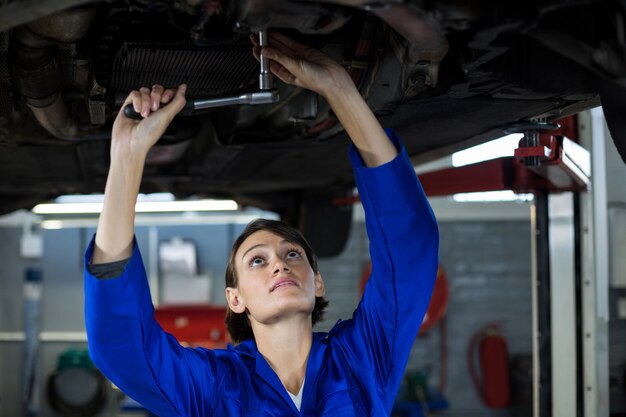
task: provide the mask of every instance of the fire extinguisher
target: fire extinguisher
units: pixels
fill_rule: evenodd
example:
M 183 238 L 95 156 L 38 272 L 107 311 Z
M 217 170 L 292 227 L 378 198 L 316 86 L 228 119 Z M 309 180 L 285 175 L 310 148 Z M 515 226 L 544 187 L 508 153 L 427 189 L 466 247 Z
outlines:
M 472 337 L 468 346 L 467 355 L 468 366 L 472 380 L 479 396 L 487 407 L 496 409 L 508 407 L 511 400 L 511 393 L 509 375 L 509 364 L 507 344 L 497 325 L 492 323 L 476 332 Z M 476 358 L 475 350 L 478 350 L 478 360 L 480 367 L 480 377 L 477 372 L 475 364 Z

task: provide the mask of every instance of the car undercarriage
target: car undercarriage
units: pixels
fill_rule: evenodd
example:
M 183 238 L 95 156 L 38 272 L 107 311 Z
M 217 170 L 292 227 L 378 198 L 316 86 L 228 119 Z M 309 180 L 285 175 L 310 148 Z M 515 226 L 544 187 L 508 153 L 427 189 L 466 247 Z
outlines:
M 414 162 L 419 164 L 502 135 L 507 126 L 522 121 L 555 120 L 602 104 L 619 153 L 626 159 L 626 128 L 623 116 L 626 105 L 626 1 L 550 1 L 524 2 L 462 1 L 367 2 L 358 0 L 325 1 L 115 0 L 103 2 L 73 0 L 5 2 L 0 9 L 0 213 L 5 213 L 65 194 L 102 193 L 108 169 L 111 124 L 129 91 L 158 83 L 170 87 L 187 82 L 189 100 L 237 94 L 258 89 L 259 64 L 252 55 L 249 35 L 263 30 L 278 30 L 327 53 L 346 67 L 358 88 L 383 125 L 397 130 Z M 226 106 L 178 117 L 148 157 L 141 192 L 170 192 L 183 199 L 190 196 L 223 198 L 277 212 L 290 222 L 313 230 L 323 221 L 329 227 L 347 228 L 351 211 L 331 205 L 333 198 L 352 193 L 353 179 L 345 156 L 348 140 L 328 105 L 316 93 L 275 82 L 280 101 L 272 104 Z

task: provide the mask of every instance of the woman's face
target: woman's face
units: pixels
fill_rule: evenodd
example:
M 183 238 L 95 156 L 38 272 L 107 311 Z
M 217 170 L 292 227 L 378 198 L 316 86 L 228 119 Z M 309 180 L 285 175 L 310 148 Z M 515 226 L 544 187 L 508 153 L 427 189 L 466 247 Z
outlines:
M 296 244 L 289 242 L 280 236 L 263 229 L 252 234 L 244 241 L 235 254 L 235 268 L 238 279 L 238 288 L 226 288 L 226 295 L 230 307 L 236 314 L 248 311 L 250 320 L 265 324 L 272 324 L 284 318 L 299 314 L 310 317 L 315 304 L 315 297 L 324 296 L 324 286 L 320 273 L 314 274 L 303 248 Z

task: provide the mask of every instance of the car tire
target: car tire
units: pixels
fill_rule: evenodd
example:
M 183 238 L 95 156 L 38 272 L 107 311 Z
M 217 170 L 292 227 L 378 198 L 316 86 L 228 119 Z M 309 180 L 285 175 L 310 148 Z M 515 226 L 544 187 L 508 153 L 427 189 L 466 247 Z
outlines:
M 623 117 L 626 112 L 626 88 L 609 81 L 602 81 L 600 87 L 600 95 L 605 118 L 612 138 L 623 161 L 626 163 L 626 119 Z
M 104 407 L 107 401 L 107 393 L 105 377 L 96 369 L 89 369 L 78 366 L 72 366 L 54 372 L 49 375 L 46 388 L 48 401 L 52 409 L 62 416 L 73 417 L 92 417 L 98 414 Z M 65 384 L 71 384 L 66 387 Z M 76 390 L 80 391 L 78 394 Z
M 317 190 L 313 191 L 309 190 L 302 195 L 298 204 L 289 211 L 281 213 L 281 219 L 287 223 L 299 229 L 305 237 L 319 258 L 333 257 L 339 255 L 345 248 L 350 232 L 352 220 L 352 203 L 346 204 L 337 204 L 337 198 L 346 196 L 352 193 L 329 193 Z

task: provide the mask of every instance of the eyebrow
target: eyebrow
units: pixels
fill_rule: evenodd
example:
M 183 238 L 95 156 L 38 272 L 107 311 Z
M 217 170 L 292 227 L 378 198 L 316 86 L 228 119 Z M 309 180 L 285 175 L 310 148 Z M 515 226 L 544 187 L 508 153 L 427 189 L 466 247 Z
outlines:
M 247 250 L 243 253 L 241 258 L 243 262 L 243 260 L 248 253 L 253 250 L 260 247 L 267 247 L 268 245 L 262 243 L 253 246 Z M 280 243 L 280 245 L 289 244 L 293 244 L 293 243 L 285 239 L 283 239 Z

